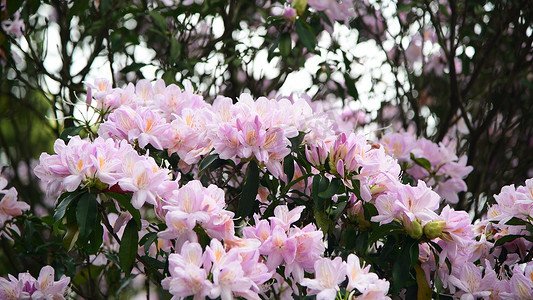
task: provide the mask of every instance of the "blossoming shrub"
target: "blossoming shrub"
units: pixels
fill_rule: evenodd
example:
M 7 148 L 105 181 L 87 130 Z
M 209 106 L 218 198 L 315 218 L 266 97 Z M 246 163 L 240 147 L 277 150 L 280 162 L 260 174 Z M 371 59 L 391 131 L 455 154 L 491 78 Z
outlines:
M 452 209 L 447 203 L 455 203 L 452 196 L 463 189 L 463 184 L 445 184 L 451 180 L 459 183 L 472 169 L 443 145 L 437 145 L 406 133 L 385 135 L 379 143 L 371 143 L 363 134 L 337 131 L 330 116 L 316 111 L 316 107 L 303 97 L 253 98 L 246 94 L 236 99 L 219 97 L 209 104 L 185 82 L 184 89 L 158 81 L 154 83 L 141 81 L 124 89 L 111 88 L 109 83 L 89 85 L 88 102 L 99 114 L 98 123 L 67 129 L 62 139 L 56 140 L 53 154 L 43 153 L 34 173 L 45 182 L 49 194 L 58 197 L 54 215 L 47 220 L 53 235 L 62 239 L 62 251 L 83 259 L 61 271 L 72 276 L 53 283 L 54 271 L 49 265 L 42 269 L 38 281 L 26 273 L 0 280 L 0 291 L 7 297 L 54 295 L 61 298 L 69 281 L 73 292 L 81 296 L 90 280 L 97 282 L 102 295 L 141 274 L 177 299 L 188 297 L 232 299 L 238 297 L 249 299 L 289 298 L 316 295 L 316 299 L 388 299 L 392 296 L 425 299 L 450 296 L 461 298 L 528 299 L 533 291 L 531 255 L 531 207 L 533 203 L 532 179 L 517 188 L 506 186 L 495 198 L 497 202 L 481 222 L 472 225 L 468 212 Z M 16 191 L 2 190 L 3 231 L 17 243 L 24 238 L 17 226 L 27 204 L 16 201 Z M 2 178 L 2 189 L 8 183 Z

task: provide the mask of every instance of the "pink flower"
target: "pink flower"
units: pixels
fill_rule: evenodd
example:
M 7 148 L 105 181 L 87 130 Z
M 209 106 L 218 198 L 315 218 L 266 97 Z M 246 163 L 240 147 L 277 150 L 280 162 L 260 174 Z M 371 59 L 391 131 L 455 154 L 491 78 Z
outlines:
M 20 299 L 60 299 L 65 300 L 64 296 L 67 287 L 70 282 L 70 278 L 63 275 L 59 281 L 54 281 L 54 269 L 50 266 L 46 266 L 41 269 L 38 279 L 36 279 L 28 273 L 22 273 L 18 274 L 18 279 L 11 275 L 9 275 L 9 281 L 4 278 L 0 278 L 0 298 L 3 299 L 15 300 Z
M 0 195 L 2 195 L 0 202 L 0 227 L 4 226 L 4 224 L 8 219 L 22 215 L 22 210 L 29 210 L 30 206 L 26 203 L 21 201 L 17 201 L 17 190 L 13 187 L 7 190 L 4 189 L 7 185 L 7 181 L 4 177 L 0 177 Z
M 309 294 L 317 294 L 317 299 L 321 299 L 325 300 L 330 299 L 335 299 L 337 291 L 339 291 L 339 284 L 345 280 L 346 276 L 346 266 L 340 257 L 337 257 L 332 260 L 325 258 L 321 258 L 314 263 L 315 273 L 315 279 L 304 278 L 301 282 L 301 285 L 307 286 L 309 290 Z
M 491 295 L 492 286 L 496 278 L 492 278 L 491 276 L 486 276 L 482 278 L 481 269 L 470 262 L 467 262 L 458 268 L 454 268 L 454 271 L 458 270 L 448 277 L 448 282 L 461 290 L 458 294 L 464 300 L 473 300 L 481 297 L 485 298 Z
M 20 19 L 20 11 L 17 11 L 17 12 L 13 14 L 13 20 L 5 20 L 1 22 L 2 29 L 8 34 L 14 35 L 16 39 L 22 36 L 23 32 L 25 29 L 25 25 L 24 21 Z
M 139 159 L 135 164 L 131 173 L 120 179 L 118 183 L 123 190 L 129 191 L 133 192 L 132 203 L 135 208 L 139 209 L 146 202 L 157 206 L 156 196 L 156 192 L 159 186 L 165 181 L 169 179 L 168 174 L 164 169 L 159 169 L 154 160 L 150 157 L 146 159 Z
M 467 246 L 474 241 L 474 237 L 473 226 L 470 221 L 470 218 L 467 212 L 463 211 L 456 211 L 447 205 L 443 209 L 439 217 L 446 222 L 442 232 L 442 239 L 448 242 L 453 242 L 459 244 L 462 248 Z
M 268 256 L 267 262 L 266 264 L 269 270 L 273 270 L 277 268 L 283 261 L 287 264 L 291 264 L 294 260 L 296 255 L 297 243 L 296 239 L 292 237 L 288 237 L 284 229 L 280 226 L 276 226 L 272 231 L 271 236 L 265 241 L 261 247 L 261 253 Z
M 213 285 L 207 278 L 208 273 L 202 266 L 204 258 L 201 246 L 197 243 L 192 243 L 186 242 L 181 249 L 180 254 L 170 254 L 169 259 L 169 267 L 170 277 L 165 278 L 161 283 L 162 287 L 168 290 L 175 297 L 181 297 L 194 296 L 194 299 L 204 299 L 211 292 Z

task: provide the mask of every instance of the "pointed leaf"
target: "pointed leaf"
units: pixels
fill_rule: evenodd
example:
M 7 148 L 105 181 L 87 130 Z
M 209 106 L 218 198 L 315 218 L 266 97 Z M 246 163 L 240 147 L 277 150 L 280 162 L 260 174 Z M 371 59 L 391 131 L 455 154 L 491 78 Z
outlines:
M 254 206 L 255 204 L 259 186 L 259 169 L 257 163 L 254 161 L 250 161 L 247 167 L 245 177 L 245 181 L 242 192 L 240 200 L 238 206 L 238 216 L 244 217 L 252 215 Z
M 76 192 L 69 193 L 65 193 L 60 197 L 58 201 L 60 201 L 55 210 L 53 218 L 54 218 L 54 223 L 58 222 L 60 220 L 64 217 L 66 210 L 69 206 L 72 201 L 73 200 L 80 196 L 83 192 L 87 192 L 85 191 L 74 191 Z
M 141 216 L 139 210 L 133 207 L 131 203 L 132 194 L 130 193 L 125 194 L 109 192 L 104 193 L 110 197 L 116 200 L 120 205 L 122 207 L 128 211 L 136 222 L 139 230 L 140 230 L 141 226 L 142 226 L 141 221 Z
M 137 252 L 138 248 L 138 231 L 136 222 L 132 218 L 128 223 L 125 228 L 120 245 L 119 254 L 119 259 L 120 265 L 125 273 L 126 277 L 130 275 L 133 267 Z
M 317 43 L 316 37 L 315 36 L 308 25 L 304 23 L 300 20 L 296 20 L 295 24 L 296 26 L 296 31 L 299 37 L 299 41 L 303 44 L 301 45 L 305 46 L 310 52 L 314 52 L 315 47 Z
M 212 154 L 205 157 L 200 161 L 199 166 L 199 172 L 201 172 L 208 168 L 215 160 L 219 158 L 218 154 Z
M 287 182 L 291 182 L 293 178 L 294 174 L 294 159 L 292 155 L 290 154 L 284 158 L 283 167 L 285 173 L 287 177 Z
M 81 241 L 86 241 L 92 231 L 97 219 L 98 211 L 98 203 L 96 199 L 96 195 L 89 193 L 85 193 L 80 196 L 76 210 L 76 218 L 78 226 L 80 233 L 79 237 Z

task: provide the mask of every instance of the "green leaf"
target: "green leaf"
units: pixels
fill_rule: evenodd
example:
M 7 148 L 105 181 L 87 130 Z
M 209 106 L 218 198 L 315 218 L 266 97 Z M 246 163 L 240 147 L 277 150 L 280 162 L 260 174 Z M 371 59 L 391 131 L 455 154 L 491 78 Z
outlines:
M 171 40 L 170 52 L 170 56 L 169 60 L 171 64 L 177 63 L 181 53 L 181 45 L 178 41 L 177 39 L 173 38 Z
M 337 178 L 333 178 L 327 190 L 319 193 L 318 196 L 321 198 L 325 199 L 329 199 L 338 192 L 339 188 L 343 186 L 343 183 L 341 179 Z
M 304 46 L 311 52 L 314 52 L 317 42 L 316 37 L 312 31 L 308 24 L 304 23 L 300 20 L 296 20 L 295 23 L 296 27 L 296 31 L 299 37 L 299 40 L 302 44 Z
M 506 235 L 500 238 L 494 243 L 494 247 L 496 247 L 502 245 L 507 242 L 510 242 L 516 239 L 523 237 L 522 235 Z
M 219 158 L 218 154 L 210 154 L 212 155 L 208 155 L 201 160 L 199 164 L 199 172 L 201 172 L 208 168 L 213 162 Z
M 133 267 L 137 252 L 138 248 L 138 231 L 136 222 L 132 218 L 128 223 L 125 228 L 120 244 L 119 255 L 119 259 L 120 265 L 124 272 L 127 278 L 131 273 Z
M 80 234 L 79 238 L 82 242 L 87 240 L 87 239 L 93 230 L 93 228 L 96 223 L 98 212 L 98 203 L 96 199 L 96 195 L 89 193 L 85 193 L 80 196 L 76 210 L 76 218 Z
M 55 223 L 56 223 L 64 217 L 66 210 L 69 206 L 72 201 L 73 200 L 79 197 L 82 193 L 87 192 L 86 190 L 80 190 L 82 191 L 77 191 L 70 193 L 69 192 L 65 193 L 60 197 L 58 201 L 60 201 L 55 210 L 53 218 L 54 222 Z
M 320 210 L 316 209 L 315 211 L 314 209 L 314 214 L 317 225 L 323 232 L 325 234 L 327 234 L 328 233 L 331 222 L 331 221 L 325 211 Z
M 66 235 L 64 237 L 62 243 L 64 248 L 68 251 L 70 251 L 74 246 L 77 241 L 79 236 L 79 232 L 77 224 L 73 223 L 68 226 Z
M 358 95 L 359 97 L 358 91 L 355 84 L 355 80 L 351 78 L 349 74 L 345 72 L 344 76 L 346 88 L 348 93 L 354 100 L 354 101 L 358 100 Z
M 5 5 L 6 5 L 7 11 L 9 15 L 13 15 L 21 6 L 22 4 L 22 0 L 11 0 L 7 1 Z
M 176 78 L 175 80 L 176 72 L 173 70 L 172 69 L 165 71 L 165 72 L 162 76 L 162 78 L 167 86 L 171 84 L 176 83 Z
M 165 34 L 167 29 L 166 30 L 167 25 L 166 20 L 164 16 L 155 11 L 150 11 L 149 14 L 152 18 L 153 22 L 160 31 Z
M 137 63 L 135 62 L 127 66 L 120 70 L 121 73 L 125 73 L 134 72 L 139 70 L 143 67 L 147 65 L 148 64 L 142 63 Z
M 96 278 L 102 271 L 105 267 L 105 265 L 98 266 L 94 265 L 89 265 L 89 268 L 85 267 L 78 272 L 73 279 L 73 283 L 77 285 L 80 285 L 87 282 L 88 280 L 92 278 Z
M 431 164 L 427 159 L 423 158 L 416 158 L 411 152 L 410 156 L 413 161 L 418 165 L 422 167 L 428 171 L 429 172 L 431 172 Z
M 292 46 L 292 41 L 289 33 L 285 32 L 287 33 L 282 33 L 281 38 L 280 36 L 280 41 L 279 45 L 280 53 L 283 57 L 287 57 L 290 54 Z
M 290 189 L 293 186 L 300 181 L 307 179 L 307 178 L 312 176 L 315 174 L 309 173 L 295 179 L 287 184 L 281 191 L 281 195 L 285 195 Z
M 320 197 L 319 198 L 319 194 L 327 188 L 329 183 L 328 179 L 322 174 L 318 174 L 313 177 L 312 188 L 312 195 L 315 206 L 315 209 L 321 209 L 324 203 L 324 199 Z
M 348 226 L 344 234 L 344 243 L 347 250 L 350 250 L 355 248 L 359 244 L 356 244 L 356 240 L 357 232 L 354 226 Z
M 148 256 L 142 256 L 143 261 L 149 266 L 154 269 L 164 269 L 165 265 L 165 262 L 160 261 L 152 257 Z
M 287 182 L 291 182 L 293 178 L 294 174 L 294 159 L 292 155 L 290 154 L 284 158 L 283 167 L 285 173 L 287 177 Z
M 142 226 L 141 221 L 141 216 L 139 210 L 133 207 L 131 203 L 132 194 L 131 193 L 123 194 L 110 192 L 106 192 L 105 194 L 110 197 L 114 199 L 125 209 L 130 213 L 137 224 L 138 226 L 139 231 L 141 227 Z
M 339 202 L 334 212 L 333 213 L 332 218 L 333 216 L 333 220 L 337 220 L 337 218 L 339 218 L 342 213 L 347 205 L 347 203 L 345 200 L 344 202 Z
M 291 151 L 296 151 L 302 143 L 305 137 L 306 133 L 304 132 L 299 132 L 298 136 L 289 139 L 289 140 L 291 143 Z
M 271 46 L 268 51 L 267 61 L 270 62 L 275 55 L 275 49 L 277 49 L 280 42 L 280 37 L 278 37 Z
M 257 163 L 254 161 L 250 161 L 247 167 L 245 176 L 245 180 L 240 200 L 238 206 L 238 216 L 244 217 L 246 216 L 251 217 L 256 200 L 257 195 L 259 186 L 259 169 Z
M 524 220 L 520 219 L 516 217 L 513 217 L 504 224 L 509 225 L 527 225 L 525 224 L 529 223 Z
M 419 264 L 415 264 L 414 268 L 416 272 L 416 280 L 418 289 L 417 290 L 417 299 L 420 300 L 431 300 L 432 298 L 432 291 L 427 282 L 424 270 L 421 268 Z
M 157 233 L 155 232 L 150 232 L 143 236 L 139 242 L 139 245 L 144 247 L 144 253 L 147 254 L 149 250 L 151 244 L 156 240 L 157 240 Z
M 417 248 L 418 246 L 416 241 L 410 238 L 406 238 L 403 244 L 400 252 L 398 256 L 393 265 L 392 272 L 392 292 L 394 293 L 399 292 L 402 288 L 406 287 L 407 282 L 410 278 L 409 274 L 413 263 L 411 260 L 411 248 L 414 244 Z M 417 262 L 418 256 L 416 260 Z
M 75 127 L 69 127 L 64 129 L 60 135 L 60 137 L 59 138 L 63 140 L 66 143 L 68 143 L 71 137 L 79 135 L 79 134 L 84 128 L 84 126 L 79 126 Z
M 89 242 L 86 248 L 88 254 L 95 254 L 99 251 L 103 241 L 103 228 L 101 224 L 100 223 L 100 218 L 98 218 L 98 219 L 89 238 Z

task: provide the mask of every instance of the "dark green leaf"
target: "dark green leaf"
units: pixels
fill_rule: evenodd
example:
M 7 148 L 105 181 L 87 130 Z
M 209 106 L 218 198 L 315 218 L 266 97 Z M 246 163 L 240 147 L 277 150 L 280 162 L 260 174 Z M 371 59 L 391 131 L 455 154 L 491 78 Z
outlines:
M 347 250 L 350 250 L 355 248 L 356 246 L 356 236 L 357 232 L 356 231 L 355 226 L 350 226 L 348 227 L 347 227 L 345 232 L 344 235 L 344 243 Z
M 304 23 L 300 20 L 296 20 L 295 24 L 296 28 L 296 31 L 299 37 L 299 40 L 302 44 L 304 46 L 311 52 L 314 52 L 317 42 L 316 38 L 310 27 L 305 23 Z
M 73 200 L 80 196 L 83 193 L 88 191 L 84 190 L 80 190 L 82 191 L 77 191 L 70 193 L 69 192 L 65 193 L 60 197 L 58 201 L 60 201 L 54 213 L 54 218 L 53 216 L 54 223 L 58 222 L 60 220 L 64 217 L 66 210 L 69 206 L 72 201 Z
M 341 215 L 345 208 L 347 204 L 347 202 L 345 201 L 338 203 L 338 204 L 334 212 L 333 213 L 332 218 L 333 216 L 333 220 L 337 220 L 337 218 Z
M 306 174 L 297 178 L 290 182 L 282 189 L 281 194 L 281 195 L 285 195 L 290 189 L 292 186 L 299 182 L 308 178 L 309 177 L 313 176 L 315 174 L 309 173 L 307 174 Z M 293 192 L 295 192 L 294 190 Z
M 411 152 L 410 156 L 413 161 L 418 165 L 422 167 L 428 171 L 429 173 L 431 170 L 431 164 L 427 159 L 423 158 L 416 158 Z
M 139 245 L 143 246 L 144 250 L 144 253 L 147 254 L 149 250 L 152 243 L 157 240 L 157 233 L 153 232 L 149 232 L 139 241 Z
M 165 262 L 160 261 L 152 257 L 148 256 L 143 256 L 142 259 L 148 266 L 154 269 L 163 269 L 165 266 Z
M 325 234 L 327 234 L 329 230 L 331 222 L 331 221 L 325 211 L 319 210 L 314 210 L 314 214 L 317 225 L 323 232 Z
M 280 38 L 278 37 L 271 46 L 268 51 L 267 61 L 270 62 L 275 55 L 275 51 L 277 48 L 280 42 Z
M 143 67 L 147 65 L 148 64 L 142 63 L 135 63 L 135 62 L 125 67 L 121 70 L 119 71 L 122 73 L 134 72 L 139 70 Z
M 60 137 L 59 138 L 63 140 L 67 144 L 71 137 L 76 136 L 83 130 L 84 126 L 78 126 L 76 127 L 69 127 L 64 129 L 60 135 Z
M 212 154 L 205 157 L 200 161 L 199 166 L 199 172 L 201 172 L 203 171 L 211 165 L 215 160 L 219 158 L 218 154 Z
M 142 225 L 141 222 L 141 216 L 139 210 L 133 207 L 131 203 L 132 194 L 128 193 L 129 194 L 122 194 L 110 192 L 106 192 L 105 194 L 110 197 L 114 199 L 125 209 L 130 213 L 137 224 L 138 226 L 139 231 Z
M 292 155 L 290 154 L 284 158 L 283 167 L 285 173 L 287 177 L 287 182 L 291 182 L 293 178 L 294 174 L 294 159 Z
M 291 46 L 292 41 L 289 33 L 282 33 L 281 37 L 280 38 L 280 42 L 279 44 L 280 54 L 284 57 L 290 56 L 289 55 L 291 51 L 292 45 Z
M 89 268 L 85 267 L 78 272 L 72 280 L 74 284 L 79 285 L 86 283 L 89 279 L 93 278 L 93 279 L 97 277 L 102 271 L 105 267 L 105 265 L 98 266 L 94 265 L 89 265 Z
M 70 251 L 74 246 L 78 239 L 79 233 L 78 227 L 77 224 L 73 223 L 68 226 L 67 232 L 63 239 L 62 243 L 64 248 L 68 251 Z
M 529 223 L 524 220 L 520 219 L 516 217 L 514 217 L 512 218 L 504 224 L 509 225 L 526 225 L 526 223 Z
M 302 143 L 305 137 L 306 133 L 304 132 L 299 132 L 298 136 L 289 139 L 289 140 L 291 143 L 291 149 L 292 151 L 296 151 Z
M 96 195 L 89 193 L 85 193 L 80 196 L 76 210 L 76 218 L 78 226 L 80 233 L 79 239 L 82 241 L 86 241 L 92 231 L 97 219 L 98 211 L 98 203 L 96 199 Z
M 126 277 L 129 276 L 133 267 L 137 252 L 138 248 L 138 231 L 136 222 L 132 218 L 128 223 L 125 228 L 120 245 L 119 254 L 119 261 L 121 267 L 125 273 Z
M 494 247 L 496 247 L 502 245 L 507 242 L 510 242 L 516 239 L 523 237 L 522 235 L 505 235 L 500 238 L 494 243 Z
M 349 74 L 345 72 L 344 76 L 346 88 L 348 93 L 355 101 L 358 100 L 358 92 L 355 84 L 355 80 L 351 78 Z
M 329 183 L 328 179 L 322 174 L 318 174 L 313 177 L 312 188 L 312 195 L 316 210 L 317 209 L 322 209 L 323 203 L 324 203 L 324 199 L 320 197 L 319 198 L 319 194 L 327 188 Z
M 164 16 L 155 11 L 150 11 L 149 14 L 152 18 L 153 21 L 156 26 L 162 33 L 166 33 L 166 20 Z
M 364 231 L 366 232 L 361 232 L 357 238 L 356 243 L 355 241 L 356 246 L 355 248 L 358 254 L 363 255 L 364 255 L 368 252 L 367 251 L 369 245 L 368 241 L 369 237 L 369 235 L 368 231 Z
M 331 182 L 326 191 L 321 192 L 317 195 L 320 197 L 324 199 L 329 199 L 336 194 L 337 194 L 338 190 L 343 186 L 343 183 L 341 179 L 337 178 L 333 178 Z
M 177 39 L 173 38 L 171 39 L 170 54 L 170 63 L 172 64 L 177 63 L 181 53 L 181 45 L 178 41 Z
M 257 163 L 254 161 L 250 161 L 247 167 L 245 176 L 245 180 L 240 200 L 238 206 L 238 216 L 244 217 L 252 215 L 255 204 L 259 186 L 259 169 Z
M 97 223 L 96 223 L 92 232 L 89 238 L 89 243 L 86 248 L 89 255 L 90 254 L 95 254 L 99 251 L 103 241 L 103 228 L 101 224 L 100 223 L 100 218 L 98 218 Z
M 411 260 L 410 249 L 413 243 L 405 242 L 402 246 L 401 251 L 398 257 L 395 261 L 393 265 L 392 272 L 392 292 L 396 293 L 406 286 L 407 281 L 408 281 L 410 276 L 408 275 L 410 271 L 411 267 Z
M 7 1 L 5 5 L 6 5 L 7 11 L 9 15 L 13 15 L 21 6 L 22 4 L 22 0 L 11 0 Z

